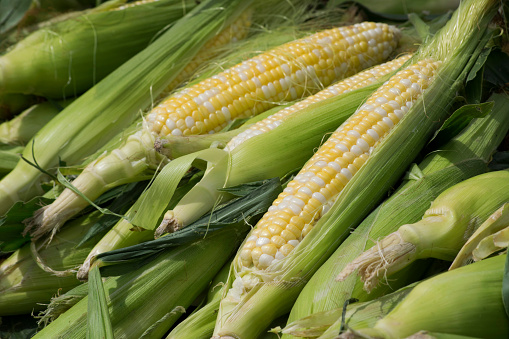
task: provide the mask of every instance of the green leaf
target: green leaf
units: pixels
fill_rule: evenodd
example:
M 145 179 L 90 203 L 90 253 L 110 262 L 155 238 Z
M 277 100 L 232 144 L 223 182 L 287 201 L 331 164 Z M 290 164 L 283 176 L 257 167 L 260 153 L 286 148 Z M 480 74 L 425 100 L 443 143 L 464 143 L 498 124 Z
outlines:
M 0 0 L 0 34 L 4 33 L 18 24 L 24 16 L 29 9 L 32 2 L 31 0 L 18 0 L 14 1 L 10 0 Z
M 420 38 L 423 41 L 427 38 L 430 33 L 430 29 L 428 25 L 416 14 L 415 13 L 411 13 L 407 15 L 410 22 L 411 22 Z
M 24 231 L 25 227 L 23 220 L 32 216 L 34 212 L 44 205 L 50 204 L 53 200 L 42 197 L 37 197 L 26 203 L 18 202 L 2 217 L 0 217 L 0 251 L 5 252 L 10 252 L 17 249 L 30 240 L 30 236 L 23 236 L 22 233 Z
M 438 149 L 458 134 L 475 118 L 480 118 L 484 117 L 491 112 L 494 104 L 492 101 L 479 104 L 471 104 L 465 105 L 456 110 L 444 123 L 431 140 L 427 147 L 428 150 L 434 150 Z
M 225 228 L 238 228 L 239 223 L 244 226 L 255 223 L 257 218 L 261 216 L 269 207 L 282 189 L 278 178 L 274 178 L 262 182 L 258 182 L 256 187 L 252 184 L 253 190 L 244 196 L 231 201 L 212 212 L 204 216 L 195 222 L 181 230 L 167 235 L 155 240 L 116 250 L 99 254 L 97 258 L 104 263 L 111 264 L 123 263 L 143 260 L 155 255 L 167 249 L 192 242 L 196 240 L 201 239 L 214 232 L 219 231 Z M 242 185 L 244 192 L 249 185 Z M 245 232 L 250 228 L 246 227 Z
M 498 49 L 494 49 L 490 54 L 486 63 L 485 70 L 485 81 L 489 82 L 498 87 L 506 85 L 509 81 L 509 56 L 505 53 Z
M 90 270 L 88 288 L 89 286 L 88 299 L 87 322 L 87 339 L 95 339 L 99 338 L 110 339 L 114 339 L 112 326 L 109 314 L 105 291 L 102 282 L 100 273 L 98 267 L 95 267 Z
M 114 213 L 124 214 L 131 206 L 141 194 L 149 182 L 143 182 L 126 184 L 115 188 L 107 192 L 97 199 L 96 199 L 95 203 L 99 205 L 100 203 L 111 201 L 111 204 L 107 208 Z M 81 240 L 77 247 L 81 246 L 89 240 L 99 234 L 112 227 L 120 218 L 115 215 L 105 214 L 93 225 Z
M 133 225 L 141 227 L 149 230 L 153 230 L 157 227 L 160 217 L 164 214 L 165 210 L 181 180 L 188 171 L 195 160 L 200 159 L 214 163 L 228 154 L 220 149 L 206 149 L 176 159 L 171 161 L 163 168 L 149 188 L 141 196 L 134 205 L 127 217 Z
M 472 80 L 477 76 L 477 72 L 482 69 L 491 52 L 491 48 L 485 48 L 480 54 L 476 61 L 472 67 L 467 77 L 466 82 L 468 82 Z

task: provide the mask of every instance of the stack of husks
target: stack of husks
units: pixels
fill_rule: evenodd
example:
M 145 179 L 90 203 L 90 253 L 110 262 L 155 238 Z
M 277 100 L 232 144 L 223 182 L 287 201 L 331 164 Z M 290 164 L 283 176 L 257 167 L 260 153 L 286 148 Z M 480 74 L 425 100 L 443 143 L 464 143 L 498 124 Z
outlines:
M 466 0 L 453 12 L 426 22 L 416 15 L 409 15 L 410 23 L 361 21 L 351 8 L 305 0 L 282 1 L 126 1 L 111 0 L 95 8 L 69 13 L 39 24 L 24 38 L 1 32 L 15 42 L 0 55 L 0 99 L 11 112 L 17 99 L 25 111 L 0 126 L 0 241 L 0 315 L 4 324 L 0 329 L 0 337 L 11 335 L 40 338 L 334 338 L 500 338 L 509 336 L 509 286 L 506 253 L 509 242 L 509 167 L 504 139 L 509 130 L 509 97 L 506 93 L 508 56 L 498 48 L 507 43 L 507 35 L 499 33 L 505 19 L 496 0 Z M 6 328 L 18 318 L 27 323 L 23 333 Z M 29 321 L 31 312 L 39 321 Z

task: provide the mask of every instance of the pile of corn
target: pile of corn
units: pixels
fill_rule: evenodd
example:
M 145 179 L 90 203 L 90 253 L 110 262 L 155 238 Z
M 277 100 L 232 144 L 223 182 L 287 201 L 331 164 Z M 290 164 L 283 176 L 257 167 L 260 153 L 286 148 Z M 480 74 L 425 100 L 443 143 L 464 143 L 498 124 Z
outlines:
M 509 336 L 509 133 L 507 4 L 498 0 L 424 1 L 400 8 L 395 3 L 294 0 L 177 0 L 43 1 L 12 2 L 0 16 L 0 195 L 0 338 L 287 338 L 503 338 Z

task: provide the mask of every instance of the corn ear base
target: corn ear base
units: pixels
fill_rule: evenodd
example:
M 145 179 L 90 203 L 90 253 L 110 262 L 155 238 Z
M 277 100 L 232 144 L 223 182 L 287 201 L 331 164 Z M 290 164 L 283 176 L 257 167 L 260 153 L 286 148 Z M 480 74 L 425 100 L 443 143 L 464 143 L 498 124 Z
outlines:
M 412 265 L 413 269 L 406 270 L 401 277 L 391 277 L 389 284 L 383 283 L 378 286 L 368 295 L 362 288 L 362 284 L 354 277 L 350 277 L 340 283 L 335 282 L 336 277 L 348 263 L 375 244 L 371 239 L 378 239 L 397 230 L 400 225 L 418 221 L 434 199 L 444 190 L 464 180 L 487 171 L 487 166 L 492 154 L 498 146 L 509 129 L 509 117 L 506 113 L 509 97 L 504 94 L 495 94 L 489 99 L 495 102 L 492 112 L 483 118 L 474 119 L 462 132 L 437 150 L 431 153 L 418 164 L 409 169 L 403 184 L 356 228 L 314 275 L 300 294 L 290 313 L 289 321 L 295 321 L 315 313 L 332 309 L 351 297 L 363 301 L 370 300 L 408 283 L 408 279 L 418 279 L 421 268 L 428 263 L 423 261 Z M 283 338 L 290 337 L 284 334 Z M 407 206 L 413 206 L 410 210 Z
M 423 219 L 415 223 L 403 225 L 395 232 L 380 240 L 375 247 L 363 253 L 344 268 L 337 279 L 342 279 L 355 270 L 359 268 L 359 274 L 364 282 L 364 287 L 368 292 L 378 283 L 379 277 L 393 274 L 418 259 L 431 258 L 453 261 L 462 247 L 468 239 L 492 213 L 509 200 L 509 171 L 497 171 L 479 175 L 459 183 L 442 192 L 433 202 L 430 207 L 424 214 Z M 484 196 L 480 200 L 479 196 Z

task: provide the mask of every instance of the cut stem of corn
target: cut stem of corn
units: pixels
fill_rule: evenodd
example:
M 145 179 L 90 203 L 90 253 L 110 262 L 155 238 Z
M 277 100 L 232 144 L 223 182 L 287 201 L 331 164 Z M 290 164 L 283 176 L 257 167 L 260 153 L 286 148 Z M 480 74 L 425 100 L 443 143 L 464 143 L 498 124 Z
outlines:
M 454 186 L 445 191 L 434 200 L 430 208 L 425 212 L 422 220 L 413 224 L 403 225 L 395 232 L 381 240 L 373 247 L 362 254 L 346 267 L 337 278 L 341 280 L 358 269 L 365 288 L 368 292 L 378 284 L 380 278 L 390 275 L 402 269 L 415 260 L 431 257 L 450 261 L 454 259 L 465 242 L 492 213 L 509 200 L 509 171 L 497 171 L 476 176 Z
M 355 328 L 339 338 L 363 338 L 367 335 L 378 338 L 404 338 L 422 330 L 439 332 L 483 338 L 503 338 L 509 336 L 509 327 L 501 296 L 502 280 L 506 255 L 488 259 L 438 275 L 417 285 L 400 304 L 393 309 L 390 313 L 376 323 L 372 329 L 361 329 Z

